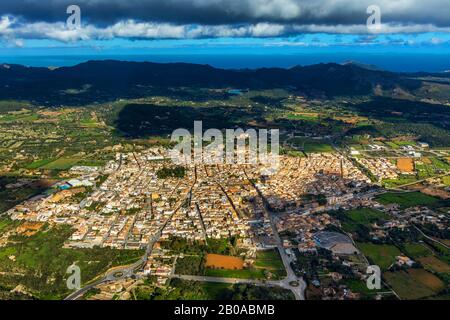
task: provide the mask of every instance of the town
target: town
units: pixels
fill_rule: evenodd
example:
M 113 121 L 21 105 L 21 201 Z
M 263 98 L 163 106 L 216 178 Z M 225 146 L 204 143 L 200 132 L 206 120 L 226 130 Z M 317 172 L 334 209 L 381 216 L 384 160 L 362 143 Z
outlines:
M 115 158 L 102 167 L 84 166 L 72 166 L 70 179 L 57 182 L 50 193 L 36 196 L 6 211 L 12 220 L 25 221 L 18 229 L 21 234 L 32 235 L 45 225 L 69 225 L 73 231 L 63 246 L 68 249 L 106 247 L 122 250 L 141 250 L 146 253 L 131 270 L 135 280 L 130 280 L 122 269 L 114 270 L 112 285 L 110 279 L 97 285 L 101 290 L 91 297 L 99 299 L 108 299 L 113 297 L 130 298 L 130 292 L 146 277 L 155 275 L 157 284 L 165 285 L 169 279 L 177 278 L 192 281 L 231 281 L 249 283 L 259 286 L 279 287 L 291 291 L 297 300 L 318 295 L 323 298 L 357 299 L 362 292 L 353 292 L 349 284 L 333 285 L 343 280 L 364 282 L 367 277 L 365 270 L 370 264 L 360 247 L 356 242 L 379 241 L 391 238 L 393 230 L 406 230 L 410 228 L 423 232 L 417 227 L 433 225 L 434 230 L 447 230 L 448 220 L 446 215 L 422 206 L 403 208 L 397 204 L 388 204 L 378 200 L 387 192 L 371 181 L 347 155 L 339 153 L 313 153 L 305 157 L 280 156 L 280 170 L 268 174 L 267 165 L 230 164 L 174 166 L 170 161 L 169 150 L 162 147 L 153 147 L 138 152 L 116 153 Z M 234 258 L 210 253 L 205 255 L 174 250 L 172 243 L 182 241 L 193 246 L 215 240 L 237 239 L 233 246 Z M 279 269 L 265 269 L 261 276 L 257 272 L 263 252 L 274 254 L 280 261 Z M 415 267 L 415 260 L 399 251 L 392 261 L 393 265 Z M 374 168 L 360 160 L 375 176 L 380 169 L 385 177 L 392 178 L 388 172 L 399 170 L 390 165 L 382 166 L 374 163 Z M 206 265 L 206 272 L 184 270 L 183 265 L 197 258 Z M 360 224 L 351 225 L 352 212 L 358 212 L 360 221 L 367 218 L 367 234 L 359 234 Z M 379 298 L 398 295 L 389 285 L 375 294 Z M 325 254 L 313 271 L 307 260 Z M 331 282 L 317 275 L 320 269 L 330 270 Z M 245 270 L 249 271 L 246 278 L 238 273 Z M 230 268 L 229 264 L 233 265 L 230 277 L 225 270 Z M 433 244 L 439 241 L 427 236 Z M 6 242 L 8 233 L 1 238 Z

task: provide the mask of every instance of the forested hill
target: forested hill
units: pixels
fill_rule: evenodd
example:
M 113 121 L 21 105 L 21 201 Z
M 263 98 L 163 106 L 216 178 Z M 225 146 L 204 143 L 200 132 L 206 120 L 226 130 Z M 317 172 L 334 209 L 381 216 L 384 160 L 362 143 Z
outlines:
M 260 89 L 285 88 L 307 95 L 322 95 L 328 97 L 347 95 L 369 95 L 377 91 L 389 92 L 399 88 L 406 92 L 414 91 L 421 87 L 422 81 L 414 79 L 409 75 L 371 69 L 357 64 L 349 63 L 341 65 L 332 63 L 307 66 L 297 66 L 289 69 L 275 68 L 232 70 L 219 69 L 206 65 L 179 63 L 169 63 L 129 62 L 110 60 L 90 61 L 72 67 L 48 68 L 25 67 L 20 65 L 0 65 L 0 99 L 26 100 L 45 105 L 69 104 L 73 105 L 114 99 L 144 96 L 151 90 L 181 87 L 194 88 L 216 88 Z

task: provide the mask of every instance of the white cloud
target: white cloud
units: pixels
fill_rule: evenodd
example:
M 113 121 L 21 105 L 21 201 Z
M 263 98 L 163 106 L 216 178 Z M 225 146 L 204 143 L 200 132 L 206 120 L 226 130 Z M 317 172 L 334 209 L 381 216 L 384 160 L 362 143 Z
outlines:
M 84 25 L 80 30 L 69 30 L 63 22 L 50 23 L 46 22 L 24 23 L 13 17 L 3 15 L 0 19 L 0 37 L 9 41 L 15 41 L 15 39 L 50 39 L 65 42 L 72 42 L 82 40 L 101 40 L 118 38 L 135 39 L 187 39 L 229 37 L 235 38 L 250 37 L 275 37 L 295 34 L 308 33 L 353 34 L 371 34 L 365 24 L 338 24 L 334 25 L 320 24 L 295 24 L 263 23 L 236 25 L 196 25 L 188 24 L 180 25 L 168 23 L 140 22 L 133 20 L 124 20 L 109 26 L 101 27 L 90 24 Z M 438 27 L 432 24 L 405 24 L 383 23 L 378 33 L 383 34 L 412 33 L 439 32 L 450 32 L 450 27 Z
M 9 29 L 13 22 L 9 16 L 2 16 L 0 20 L 0 33 L 4 33 L 5 32 Z
M 433 37 L 430 41 L 430 43 L 435 45 L 443 43 L 443 40 L 439 38 L 435 37 Z

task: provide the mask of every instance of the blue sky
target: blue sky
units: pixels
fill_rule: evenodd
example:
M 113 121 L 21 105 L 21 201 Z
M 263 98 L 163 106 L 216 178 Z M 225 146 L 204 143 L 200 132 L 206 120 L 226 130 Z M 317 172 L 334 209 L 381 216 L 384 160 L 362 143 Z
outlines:
M 284 37 L 254 38 L 226 38 L 222 37 L 202 39 L 127 39 L 119 38 L 104 40 L 84 40 L 65 42 L 49 39 L 26 39 L 21 47 L 3 42 L 0 51 L 0 55 L 17 54 L 88 54 L 92 55 L 99 54 L 124 54 L 169 53 L 179 54 L 181 49 L 186 53 L 193 54 L 197 53 L 226 54 L 261 54 L 284 53 L 288 54 L 304 50 L 316 51 L 343 50 L 369 51 L 374 52 L 381 50 L 392 50 L 404 52 L 431 53 L 450 53 L 450 33 L 442 33 L 399 34 L 379 35 L 351 35 L 316 33 L 318 34 L 306 34 Z

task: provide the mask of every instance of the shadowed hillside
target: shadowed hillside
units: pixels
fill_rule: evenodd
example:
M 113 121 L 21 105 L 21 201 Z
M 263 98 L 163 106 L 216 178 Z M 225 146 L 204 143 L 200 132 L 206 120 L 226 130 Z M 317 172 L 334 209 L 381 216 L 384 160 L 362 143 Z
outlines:
M 91 61 L 74 66 L 54 69 L 29 67 L 5 64 L 0 66 L 0 99 L 28 100 L 38 104 L 54 106 L 59 105 L 78 105 L 103 101 L 110 101 L 119 98 L 135 98 L 145 96 L 172 87 L 203 88 L 235 88 L 258 89 L 286 88 L 307 95 L 322 95 L 330 97 L 344 95 L 368 95 L 373 93 L 375 88 L 389 91 L 398 87 L 405 91 L 414 90 L 421 86 L 421 81 L 407 78 L 407 75 L 368 69 L 352 64 L 341 65 L 332 63 L 315 65 L 303 67 L 297 66 L 289 69 L 273 68 L 234 70 L 224 70 L 205 65 L 178 63 L 163 64 L 144 62 L 127 62 L 107 60 L 103 61 Z

